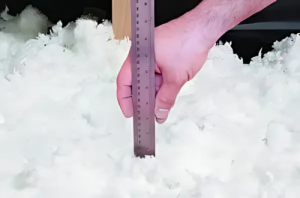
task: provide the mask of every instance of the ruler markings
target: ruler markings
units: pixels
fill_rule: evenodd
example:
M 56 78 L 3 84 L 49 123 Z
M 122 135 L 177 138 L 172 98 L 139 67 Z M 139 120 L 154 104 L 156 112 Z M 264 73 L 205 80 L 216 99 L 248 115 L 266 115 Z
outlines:
M 154 45 L 154 0 L 131 0 L 132 36 L 132 87 L 133 101 L 134 115 L 133 119 L 134 123 L 134 154 L 139 157 L 144 157 L 147 155 L 155 156 L 155 122 L 154 115 L 155 93 L 155 68 Z

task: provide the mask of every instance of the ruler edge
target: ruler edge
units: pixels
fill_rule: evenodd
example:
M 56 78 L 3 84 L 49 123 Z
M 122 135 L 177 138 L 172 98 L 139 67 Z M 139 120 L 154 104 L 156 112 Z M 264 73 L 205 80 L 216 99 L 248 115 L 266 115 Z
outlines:
M 153 66 L 150 71 L 150 81 L 149 83 L 153 85 L 153 89 L 151 90 L 150 91 L 150 102 L 151 102 L 149 108 L 151 108 L 153 111 L 153 117 L 151 120 L 153 123 L 153 128 L 151 129 L 153 132 L 152 140 L 153 150 L 153 156 L 156 156 L 156 152 L 155 137 L 156 139 L 155 131 L 156 133 L 155 126 L 155 83 L 155 69 L 156 65 L 155 52 L 155 38 L 154 40 L 155 32 L 155 0 L 151 0 L 149 1 L 151 5 L 150 8 L 150 13 L 152 13 L 152 17 L 150 21 L 151 21 L 150 26 L 150 32 L 151 44 L 150 49 L 152 49 L 150 52 L 151 55 L 150 64 L 153 65 Z M 152 103 L 151 100 L 151 98 L 152 99 Z
M 137 123 L 136 117 L 137 119 L 136 113 L 136 109 L 137 101 L 135 97 L 138 94 L 136 93 L 135 93 L 137 89 L 136 85 L 137 83 L 136 79 L 133 77 L 135 76 L 134 72 L 136 71 L 134 67 L 137 64 L 133 63 L 133 57 L 136 57 L 135 50 L 133 50 L 136 45 L 136 36 L 133 34 L 136 34 L 136 17 L 133 17 L 134 13 L 136 16 L 136 12 L 134 8 L 134 0 L 130 0 L 130 6 L 131 24 L 131 62 L 130 60 L 131 64 L 132 84 L 132 97 L 133 115 L 133 129 L 134 135 L 133 133 L 134 143 L 134 153 L 136 156 L 136 151 L 137 137 L 136 130 L 137 132 L 137 125 L 134 123 Z

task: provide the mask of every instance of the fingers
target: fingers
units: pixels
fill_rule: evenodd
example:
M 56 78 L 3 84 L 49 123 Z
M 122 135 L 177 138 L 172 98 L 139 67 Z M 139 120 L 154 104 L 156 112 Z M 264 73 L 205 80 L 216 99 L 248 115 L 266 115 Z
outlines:
M 131 89 L 132 82 L 131 78 L 132 76 L 131 71 L 130 56 L 130 52 L 122 67 L 118 75 L 117 80 L 117 97 L 119 105 L 122 111 L 122 112 L 126 118 L 129 118 L 133 116 L 132 94 Z
M 162 84 L 156 96 L 155 112 L 157 123 L 161 124 L 165 122 L 168 116 L 171 109 L 175 103 L 176 98 L 182 87 L 186 81 L 182 80 L 179 74 L 170 74 L 170 72 L 164 75 L 164 72 L 163 75 Z
M 182 79 L 180 72 L 176 72 L 172 73 L 170 71 L 162 73 L 164 74 L 160 75 L 156 75 L 155 83 L 155 87 L 157 92 L 155 102 L 155 111 L 156 121 L 161 124 L 165 122 L 173 105 L 175 104 L 176 98 L 180 91 L 186 80 Z M 132 83 L 131 77 L 132 77 L 131 71 L 130 54 L 125 61 L 118 75 L 117 80 L 117 97 L 119 105 L 125 117 L 129 118 L 133 116 L 132 93 L 131 87 Z

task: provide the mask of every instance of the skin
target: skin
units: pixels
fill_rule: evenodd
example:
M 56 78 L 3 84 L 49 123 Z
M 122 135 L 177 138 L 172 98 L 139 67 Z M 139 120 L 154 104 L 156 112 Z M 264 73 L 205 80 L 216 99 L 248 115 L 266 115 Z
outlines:
M 277 0 L 203 0 L 197 7 L 180 17 L 160 26 L 156 27 L 155 32 L 156 79 L 158 93 L 156 94 L 155 109 L 156 121 L 161 124 L 165 122 L 171 110 L 175 103 L 177 96 L 184 84 L 192 79 L 199 72 L 206 60 L 210 50 L 221 36 L 229 30 L 250 16 L 262 10 Z M 131 74 L 130 51 L 117 77 L 117 98 L 121 109 L 125 117 L 129 118 L 133 116 L 133 111 L 131 95 Z

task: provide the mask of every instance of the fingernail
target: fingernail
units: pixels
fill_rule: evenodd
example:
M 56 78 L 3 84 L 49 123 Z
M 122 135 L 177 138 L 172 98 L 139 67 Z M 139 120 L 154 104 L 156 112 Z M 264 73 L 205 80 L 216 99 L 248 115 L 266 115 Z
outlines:
M 169 111 L 168 109 L 158 109 L 156 112 L 156 117 L 159 119 L 166 119 L 168 115 Z
M 159 111 L 166 112 L 170 111 L 169 110 L 165 109 L 159 109 Z

